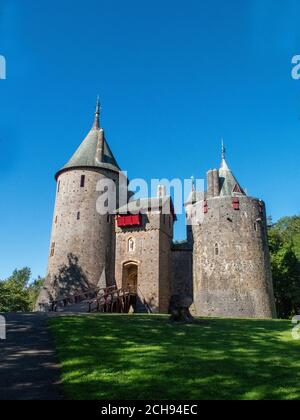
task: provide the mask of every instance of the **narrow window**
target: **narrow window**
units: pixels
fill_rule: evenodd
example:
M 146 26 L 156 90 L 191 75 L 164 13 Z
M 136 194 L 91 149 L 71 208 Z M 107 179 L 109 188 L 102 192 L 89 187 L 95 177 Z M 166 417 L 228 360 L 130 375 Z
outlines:
M 219 245 L 217 244 L 215 244 L 215 255 L 218 256 L 219 254 Z
M 60 191 L 60 180 L 58 183 L 58 194 Z
M 83 175 L 81 176 L 81 180 L 80 187 L 83 188 L 84 188 L 85 184 L 85 175 Z
M 254 230 L 257 231 L 258 229 L 257 223 L 255 221 L 254 226 Z
M 58 216 L 56 216 L 55 219 L 55 224 L 57 224 L 58 218 Z
M 80 220 L 80 216 L 81 216 L 79 211 L 77 214 L 77 220 Z
M 53 257 L 55 253 L 55 243 L 54 241 L 51 245 L 51 252 L 50 256 Z
M 128 251 L 130 252 L 134 252 L 135 250 L 135 242 L 133 238 L 130 238 L 128 241 Z
M 107 223 L 110 223 L 110 216 L 111 215 L 107 214 Z

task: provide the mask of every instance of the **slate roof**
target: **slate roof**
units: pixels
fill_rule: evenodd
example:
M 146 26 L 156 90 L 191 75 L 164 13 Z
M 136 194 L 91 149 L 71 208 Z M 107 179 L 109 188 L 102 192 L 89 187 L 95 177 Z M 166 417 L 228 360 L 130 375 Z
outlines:
M 167 214 L 171 211 L 174 216 L 174 219 L 177 220 L 174 210 L 173 203 L 171 197 L 166 197 L 160 198 L 154 197 L 156 198 L 146 198 L 130 201 L 126 207 L 126 205 L 119 208 L 116 212 L 118 214 L 123 214 L 130 213 L 134 214 L 139 213 L 146 213 L 151 211 L 164 210 L 163 214 Z
M 225 159 L 223 157 L 221 167 L 219 171 L 220 185 L 220 196 L 232 196 L 233 192 L 238 192 L 244 195 L 246 195 L 244 191 L 231 171 L 228 166 Z M 236 189 L 238 191 L 233 191 Z
M 120 168 L 105 138 L 103 129 L 93 128 L 88 134 L 77 150 L 66 165 L 62 169 L 88 166 L 89 167 L 96 167 L 110 169 L 116 171 L 120 171 Z M 103 137 L 103 155 L 99 160 L 99 154 L 97 157 L 97 152 L 98 146 L 101 141 L 101 137 Z
M 194 204 L 197 202 L 202 201 L 204 200 L 206 195 L 205 192 L 195 191 L 197 190 L 192 190 L 187 199 L 185 203 L 185 206 L 192 204 Z
M 104 130 L 100 126 L 100 104 L 98 99 L 97 101 L 96 109 L 93 127 L 85 138 L 69 161 L 58 173 L 65 170 L 65 169 L 83 167 L 90 167 L 101 168 L 119 172 L 120 168 L 106 140 Z

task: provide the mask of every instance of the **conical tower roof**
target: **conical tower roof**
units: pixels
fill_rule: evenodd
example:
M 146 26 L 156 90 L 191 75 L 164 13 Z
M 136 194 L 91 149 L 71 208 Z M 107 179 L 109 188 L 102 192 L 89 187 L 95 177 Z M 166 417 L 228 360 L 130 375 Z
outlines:
M 58 173 L 56 177 L 62 172 L 71 168 L 81 168 L 85 167 L 94 168 L 101 168 L 119 172 L 120 168 L 106 140 L 104 130 L 100 126 L 100 104 L 98 98 L 93 127 L 69 161 Z
M 246 195 L 244 191 L 235 177 L 228 165 L 225 158 L 225 149 L 223 139 L 222 141 L 222 159 L 221 166 L 219 170 L 220 186 L 220 196 L 230 196 L 233 194 L 241 194 Z
M 192 183 L 192 189 L 187 199 L 184 204 L 186 206 L 192 205 L 198 202 L 203 200 L 205 195 L 203 191 L 196 191 L 195 181 L 194 177 L 191 177 Z

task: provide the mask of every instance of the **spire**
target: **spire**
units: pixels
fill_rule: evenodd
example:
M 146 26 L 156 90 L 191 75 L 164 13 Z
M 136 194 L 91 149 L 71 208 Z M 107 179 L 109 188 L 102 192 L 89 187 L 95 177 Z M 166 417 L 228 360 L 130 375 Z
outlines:
M 192 188 L 190 193 L 185 203 L 185 206 L 196 203 L 198 201 L 200 201 L 201 197 L 198 200 L 197 198 L 201 193 L 196 192 L 196 190 L 195 179 L 193 175 L 191 178 L 192 186 Z
M 222 140 L 222 160 L 225 160 L 225 155 L 226 151 L 224 143 L 224 139 L 222 138 L 221 142 Z
M 225 170 L 229 170 L 229 168 L 226 162 L 226 158 L 225 160 L 226 154 L 226 149 L 224 144 L 224 140 L 223 138 L 221 139 L 222 145 L 222 158 L 221 169 Z
M 95 117 L 93 127 L 93 129 L 99 129 L 100 127 L 100 114 L 101 108 L 99 94 L 97 97 L 96 109 L 95 113 Z
M 104 130 L 100 126 L 100 113 L 101 109 L 99 97 L 98 95 L 97 99 L 94 123 L 87 135 L 68 162 L 56 175 L 56 180 L 62 171 L 68 170 L 71 168 L 85 167 L 92 168 L 94 167 L 107 169 L 112 171 L 119 172 L 120 168 L 105 138 Z
M 195 186 L 195 180 L 194 176 L 191 177 L 192 185 L 192 190 L 194 193 L 196 189 Z
M 225 147 L 223 137 L 222 140 L 222 160 L 221 167 L 219 171 L 220 187 L 220 196 L 233 196 L 231 195 L 237 193 L 241 194 L 246 195 L 237 180 L 234 176 L 226 161 L 226 149 Z

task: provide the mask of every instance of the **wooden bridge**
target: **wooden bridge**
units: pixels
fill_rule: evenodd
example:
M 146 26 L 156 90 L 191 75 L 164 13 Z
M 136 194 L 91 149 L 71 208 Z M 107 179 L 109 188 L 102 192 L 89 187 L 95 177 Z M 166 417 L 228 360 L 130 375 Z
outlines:
M 136 299 L 136 295 L 129 290 L 123 289 L 119 289 L 115 286 L 100 289 L 94 288 L 90 289 L 81 293 L 72 295 L 52 302 L 49 310 L 53 312 L 88 312 L 117 313 L 128 313 L 131 306 L 135 307 Z
M 101 289 L 96 298 L 89 300 L 89 312 L 117 313 L 129 313 L 130 307 L 135 305 L 136 299 L 136 295 L 129 290 L 123 289 L 117 289 L 115 286 L 103 289 Z

